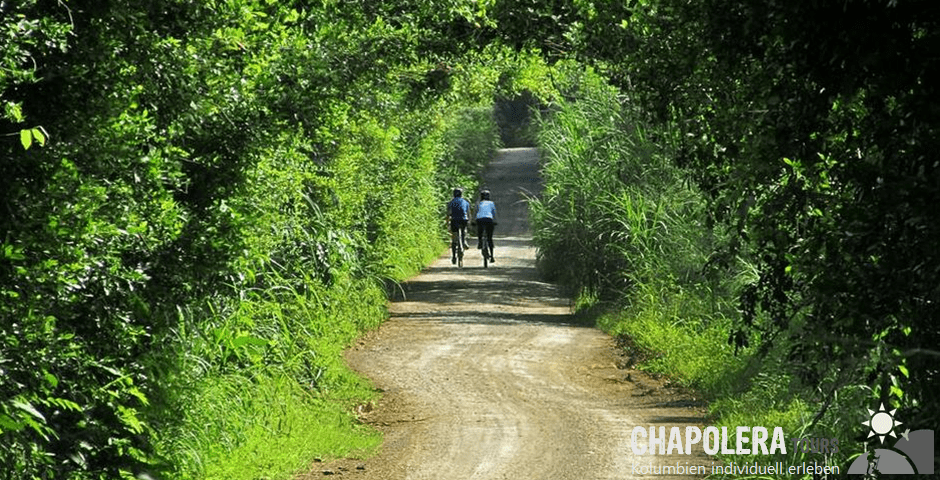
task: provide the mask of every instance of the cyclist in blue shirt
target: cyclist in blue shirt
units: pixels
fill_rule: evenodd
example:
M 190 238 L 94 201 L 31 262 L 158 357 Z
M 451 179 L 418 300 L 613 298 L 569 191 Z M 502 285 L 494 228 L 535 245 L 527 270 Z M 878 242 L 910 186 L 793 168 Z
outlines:
M 447 219 L 450 225 L 452 245 L 457 235 L 465 250 L 469 248 L 469 244 L 466 241 L 466 229 L 469 218 L 470 203 L 466 199 L 462 198 L 462 188 L 455 188 L 453 191 L 453 198 L 447 205 Z M 452 256 L 452 263 L 456 263 L 456 252 Z
M 490 262 L 494 262 L 493 253 L 494 249 L 492 236 L 496 218 L 496 208 L 494 203 L 490 199 L 490 190 L 482 190 L 480 196 L 480 200 L 476 209 L 475 221 L 477 227 L 478 249 L 483 249 L 484 232 L 487 243 Z

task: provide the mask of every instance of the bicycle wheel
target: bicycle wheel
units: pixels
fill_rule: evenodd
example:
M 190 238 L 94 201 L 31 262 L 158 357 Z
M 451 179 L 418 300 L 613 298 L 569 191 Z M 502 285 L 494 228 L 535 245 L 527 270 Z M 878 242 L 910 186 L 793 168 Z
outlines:
M 490 263 L 496 263 L 496 259 L 493 258 L 493 235 L 486 235 L 486 244 L 484 249 L 486 252 L 486 256 L 490 258 Z
M 482 247 L 481 252 L 483 256 L 484 266 L 487 269 L 488 264 L 493 262 L 493 249 L 491 245 L 492 239 L 489 235 L 484 235 L 484 238 L 482 242 Z
M 452 264 L 462 267 L 463 263 L 464 250 L 461 243 L 459 236 L 457 236 L 451 243 L 452 258 L 451 259 Z

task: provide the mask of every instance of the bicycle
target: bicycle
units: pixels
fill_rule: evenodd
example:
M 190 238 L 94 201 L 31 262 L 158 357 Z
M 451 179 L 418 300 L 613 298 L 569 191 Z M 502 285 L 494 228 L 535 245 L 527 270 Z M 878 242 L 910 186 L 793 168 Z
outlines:
M 459 267 L 463 267 L 463 261 L 464 251 L 467 247 L 466 242 L 466 234 L 467 222 L 469 215 L 470 205 L 468 201 L 462 198 L 462 188 L 457 187 L 453 191 L 453 199 L 447 205 L 447 221 L 450 223 L 452 259 L 452 264 L 458 264 L 459 260 Z
M 488 268 L 488 263 L 493 260 L 493 252 L 491 248 L 488 243 L 484 243 L 482 248 L 483 258 L 483 264 L 484 268 Z
M 483 257 L 483 264 L 484 268 L 488 268 L 488 264 L 494 263 L 492 233 L 492 229 L 483 228 L 479 233 L 480 238 L 478 240 L 481 246 L 480 250 Z M 496 223 L 494 222 L 491 224 L 495 227 Z
M 477 206 L 476 215 L 476 224 L 479 248 L 483 257 L 483 265 L 486 269 L 489 263 L 494 263 L 493 250 L 493 241 L 492 236 L 495 225 L 496 211 L 496 206 L 494 202 L 490 200 L 491 193 L 487 188 L 480 191 L 480 200 Z
M 462 228 L 457 232 L 453 232 L 451 236 L 452 238 L 451 244 L 452 258 L 452 264 L 457 264 L 459 268 L 463 268 L 464 247 L 466 232 L 466 228 Z

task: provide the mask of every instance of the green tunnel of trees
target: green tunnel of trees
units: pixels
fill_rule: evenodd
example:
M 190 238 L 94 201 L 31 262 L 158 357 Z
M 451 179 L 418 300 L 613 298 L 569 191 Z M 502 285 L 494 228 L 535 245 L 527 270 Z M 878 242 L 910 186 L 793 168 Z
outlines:
M 600 303 L 636 308 L 652 279 L 669 279 L 668 292 L 703 292 L 700 301 L 726 322 L 720 343 L 750 358 L 743 383 L 765 381 L 769 368 L 786 370 L 791 395 L 813 402 L 813 422 L 881 402 L 899 407 L 911 429 L 936 426 L 940 331 L 936 323 L 940 282 L 940 164 L 939 159 L 940 11 L 927 0 L 768 1 L 764 0 L 582 0 L 392 1 L 147 0 L 142 2 L 26 0 L 0 3 L 0 460 L 0 478 L 234 478 L 224 465 L 270 439 L 288 455 L 239 473 L 247 478 L 288 475 L 318 454 L 367 454 L 377 441 L 347 413 L 375 392 L 344 368 L 338 354 L 347 342 L 384 319 L 385 286 L 414 272 L 441 249 L 441 206 L 451 185 L 474 186 L 475 175 L 499 145 L 538 144 L 545 155 L 547 190 L 534 207 L 544 272 Z M 550 234 L 560 224 L 586 234 L 575 246 Z M 519 109 L 540 106 L 528 128 L 511 128 Z M 351 436 L 316 442 L 325 423 Z M 845 405 L 839 394 L 859 391 L 866 405 Z M 558 252 L 574 252 L 578 259 L 559 268 Z M 585 206 L 566 217 L 565 205 Z

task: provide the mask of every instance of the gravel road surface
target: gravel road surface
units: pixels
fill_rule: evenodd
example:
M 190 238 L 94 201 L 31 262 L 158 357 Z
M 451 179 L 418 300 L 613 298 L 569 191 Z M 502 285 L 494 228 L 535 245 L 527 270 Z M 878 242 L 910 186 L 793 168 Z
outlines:
M 340 474 L 364 480 L 551 479 L 702 478 L 695 475 L 640 475 L 650 465 L 713 465 L 713 461 L 698 449 L 691 455 L 635 456 L 630 446 L 633 427 L 703 425 L 702 404 L 665 379 L 656 379 L 631 368 L 610 337 L 589 325 L 579 324 L 571 314 L 570 303 L 555 285 L 540 281 L 535 268 L 536 254 L 528 224 L 525 196 L 539 191 L 538 156 L 535 149 L 503 149 L 484 176 L 499 210 L 495 239 L 495 264 L 484 270 L 479 250 L 469 250 L 462 270 L 451 264 L 449 251 L 418 276 L 403 284 L 397 299 L 389 305 L 391 317 L 382 327 L 366 336 L 347 352 L 349 365 L 371 379 L 384 393 L 379 403 L 361 408 L 360 420 L 383 431 L 386 439 L 378 456 L 365 460 L 346 459 L 314 465 L 304 479 Z

